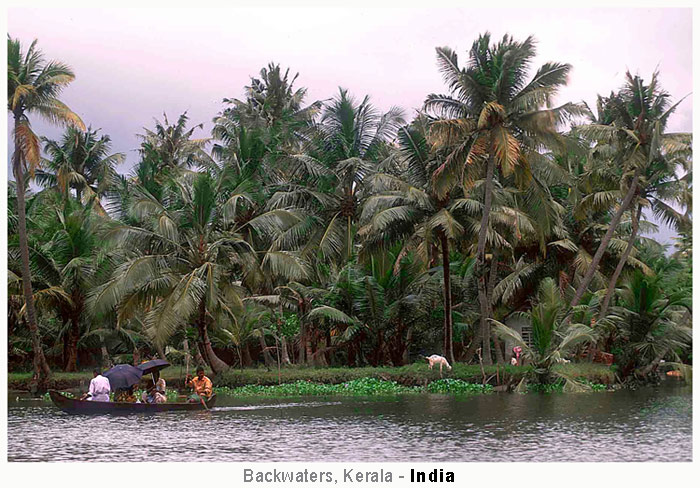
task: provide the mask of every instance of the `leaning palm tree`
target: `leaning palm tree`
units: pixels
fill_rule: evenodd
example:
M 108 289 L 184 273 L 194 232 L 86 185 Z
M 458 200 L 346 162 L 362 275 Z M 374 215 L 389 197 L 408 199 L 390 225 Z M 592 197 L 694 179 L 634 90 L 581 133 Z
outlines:
M 628 71 L 626 84 L 620 92 L 598 100 L 598 115 L 593 124 L 579 128 L 578 131 L 596 138 L 599 154 L 612 154 L 609 164 L 622 171 L 623 190 L 627 187 L 625 196 L 612 218 L 610 225 L 591 263 L 591 267 L 577 290 L 577 294 L 572 304 L 576 305 L 590 283 L 589 275 L 594 273 L 624 213 L 628 211 L 632 214 L 632 229 L 626 247 L 609 282 L 606 294 L 601 306 L 600 318 L 605 316 L 619 277 L 632 251 L 642 215 L 643 207 L 648 206 L 656 217 L 677 228 L 687 223 L 687 217 L 673 207 L 674 203 L 684 206 L 683 191 L 686 185 L 678 178 L 677 173 L 690 171 L 692 158 L 690 134 L 676 133 L 664 133 L 667 122 L 680 102 L 670 106 L 670 95 L 659 87 L 657 71 L 647 86 L 639 76 L 632 76 Z
M 69 66 L 57 61 L 45 61 L 43 53 L 36 48 L 37 40 L 33 41 L 29 48 L 24 53 L 19 39 L 13 39 L 8 34 L 8 111 L 12 114 L 14 122 L 14 151 L 12 161 L 12 167 L 17 187 L 18 232 L 22 264 L 22 282 L 26 308 L 27 321 L 32 337 L 34 353 L 34 371 L 38 374 L 40 383 L 45 384 L 50 374 L 50 369 L 45 359 L 36 319 L 32 288 L 27 235 L 25 202 L 26 180 L 27 173 L 30 179 L 40 164 L 40 147 L 38 138 L 31 129 L 29 114 L 35 114 L 57 124 L 72 125 L 84 129 L 84 125 L 78 116 L 63 103 L 58 98 L 62 90 L 75 78 Z
M 68 196 L 71 190 L 75 191 L 76 200 L 83 203 L 92 201 L 99 206 L 99 201 L 116 181 L 117 177 L 115 166 L 123 162 L 125 158 L 124 153 L 116 153 L 110 154 L 111 140 L 108 135 L 98 136 L 98 130 L 88 129 L 84 131 L 69 126 L 60 141 L 42 138 L 45 145 L 45 151 L 50 157 L 43 161 L 47 171 L 37 171 L 36 180 L 45 187 L 56 187 L 64 196 Z
M 486 247 L 496 169 L 505 177 L 515 174 L 523 184 L 529 180 L 529 166 L 531 160 L 539 157 L 541 149 L 554 142 L 558 142 L 557 125 L 583 113 L 581 106 L 569 103 L 551 109 L 551 103 L 559 88 L 565 85 L 571 65 L 559 63 L 546 63 L 538 69 L 533 78 L 528 82 L 527 77 L 531 62 L 536 53 L 534 40 L 531 36 L 521 43 L 506 35 L 498 44 L 491 44 L 490 33 L 485 33 L 475 41 L 469 53 L 469 65 L 465 68 L 459 67 L 457 54 L 448 47 L 437 48 L 438 63 L 451 93 L 447 95 L 430 94 L 425 101 L 425 109 L 439 117 L 433 124 L 431 133 L 433 144 L 451 149 L 449 156 L 433 176 L 440 197 L 446 195 L 455 184 L 463 185 L 468 193 L 480 184 L 483 195 L 483 211 L 478 233 L 476 273 L 478 284 L 482 336 L 489 338 L 489 303 L 487 290 Z M 484 355 L 490 361 L 489 342 L 485 341 Z M 473 167 L 482 168 L 478 173 Z

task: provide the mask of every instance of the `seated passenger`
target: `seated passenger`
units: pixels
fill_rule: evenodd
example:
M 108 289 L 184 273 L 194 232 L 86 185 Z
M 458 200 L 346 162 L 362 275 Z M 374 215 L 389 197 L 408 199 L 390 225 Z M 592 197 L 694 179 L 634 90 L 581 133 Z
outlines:
M 145 403 L 164 403 L 167 401 L 166 390 L 166 383 L 164 379 L 160 378 L 157 382 L 146 391 L 142 395 L 142 401 Z
M 130 403 L 137 403 L 137 399 L 134 393 L 134 388 L 133 386 L 126 389 L 119 389 L 115 394 L 115 402 Z
M 93 379 L 91 380 L 88 393 L 84 394 L 79 400 L 83 400 L 105 402 L 109 402 L 110 384 L 108 378 L 104 377 L 98 369 L 94 369 L 93 372 Z
M 197 367 L 197 376 L 193 378 L 188 374 L 186 378 L 186 386 L 192 387 L 194 391 L 193 395 L 188 400 L 192 402 L 208 401 L 212 394 L 212 383 L 210 379 L 205 376 L 203 367 Z
M 154 399 L 154 403 L 164 403 L 167 401 L 166 388 L 166 383 L 163 378 L 159 378 L 155 386 Z

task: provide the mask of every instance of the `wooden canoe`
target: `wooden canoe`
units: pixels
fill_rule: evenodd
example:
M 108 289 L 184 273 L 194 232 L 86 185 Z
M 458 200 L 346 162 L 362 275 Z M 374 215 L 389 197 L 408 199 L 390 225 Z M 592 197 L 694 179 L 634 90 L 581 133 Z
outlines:
M 99 402 L 75 399 L 66 396 L 57 391 L 50 390 L 49 394 L 52 401 L 58 408 L 67 413 L 72 414 L 107 414 L 154 413 L 172 411 L 190 411 L 205 410 L 204 406 L 201 402 L 183 403 L 163 403 L 159 404 L 137 403 L 113 402 Z M 212 408 L 216 400 L 216 395 L 213 395 L 206 403 L 206 408 Z

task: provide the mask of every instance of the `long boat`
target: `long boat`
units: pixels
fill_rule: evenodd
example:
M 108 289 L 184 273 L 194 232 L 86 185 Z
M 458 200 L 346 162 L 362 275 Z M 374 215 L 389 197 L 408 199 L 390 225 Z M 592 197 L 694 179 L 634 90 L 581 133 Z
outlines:
M 214 395 L 206 402 L 206 407 L 201 402 L 179 403 L 162 403 L 158 404 L 140 403 L 112 402 L 101 402 L 82 400 L 71 398 L 55 390 L 50 390 L 49 395 L 52 401 L 58 408 L 67 413 L 72 414 L 108 414 L 153 413 L 171 411 L 193 411 L 209 409 L 214 406 L 216 399 L 216 395 Z

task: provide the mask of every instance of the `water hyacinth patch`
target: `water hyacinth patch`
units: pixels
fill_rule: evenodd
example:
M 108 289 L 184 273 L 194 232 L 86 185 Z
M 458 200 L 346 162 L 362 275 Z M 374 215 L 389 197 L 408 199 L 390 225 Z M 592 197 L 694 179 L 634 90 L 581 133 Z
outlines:
M 373 378 L 363 378 L 361 379 L 349 381 L 340 385 L 344 390 L 356 395 L 398 394 L 405 393 L 410 393 L 414 392 L 415 388 L 400 385 L 394 381 L 389 381 Z
M 248 385 L 234 388 L 224 387 L 216 387 L 215 391 L 219 394 L 238 396 L 321 396 L 325 395 L 358 396 L 372 396 L 429 393 L 452 394 L 471 394 L 490 393 L 494 388 L 490 385 L 473 384 L 462 380 L 448 379 L 437 380 L 427 385 L 427 389 L 421 386 L 404 386 L 397 382 L 374 378 L 362 378 L 338 384 L 320 384 L 307 381 L 299 381 L 278 385 Z
M 259 385 L 248 385 L 235 388 L 221 387 L 215 388 L 216 393 L 238 396 L 296 396 L 349 395 L 365 396 L 376 395 L 393 395 L 419 392 L 420 388 L 403 386 L 393 381 L 388 381 L 372 378 L 364 378 L 339 384 L 319 384 L 301 380 L 291 383 L 265 386 Z

